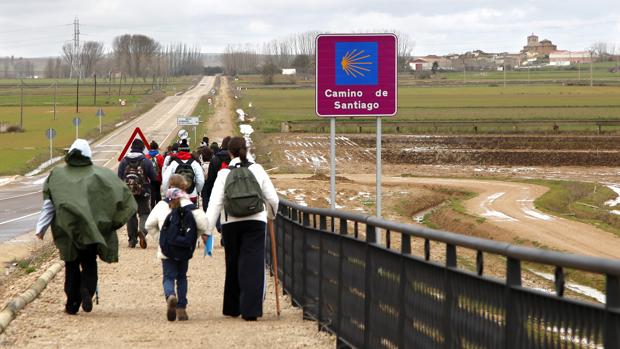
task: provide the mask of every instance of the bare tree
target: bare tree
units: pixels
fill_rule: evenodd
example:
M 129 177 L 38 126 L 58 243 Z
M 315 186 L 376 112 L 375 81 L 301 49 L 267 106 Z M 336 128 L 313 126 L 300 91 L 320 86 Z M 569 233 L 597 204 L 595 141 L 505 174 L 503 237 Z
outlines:
M 44 77 L 48 79 L 57 77 L 55 76 L 55 61 L 54 59 L 50 57 L 46 62 L 46 65 L 44 71 Z
M 71 67 L 77 67 L 79 62 L 80 53 L 79 52 L 72 43 L 68 42 L 63 45 L 62 50 L 62 54 L 63 58 L 70 68 Z M 78 71 L 77 74 L 79 76 L 82 74 Z
M 82 71 L 84 76 L 91 76 L 95 72 L 95 68 L 98 62 L 103 58 L 104 52 L 104 46 L 102 42 L 89 41 L 84 43 L 83 47 L 82 47 L 80 56 L 81 62 Z
M 133 75 L 132 62 L 131 42 L 132 38 L 131 34 L 126 34 L 121 36 L 115 37 L 113 41 L 113 54 L 116 60 L 116 64 L 121 73 L 125 75 Z
M 410 36 L 406 33 L 400 32 L 395 30 L 394 32 L 398 39 L 397 56 L 398 71 L 403 71 L 407 69 L 407 64 L 411 57 L 414 47 L 414 43 Z
M 592 54 L 594 56 L 598 58 L 598 61 L 604 61 L 609 55 L 607 43 L 603 42 L 596 42 L 588 49 Z

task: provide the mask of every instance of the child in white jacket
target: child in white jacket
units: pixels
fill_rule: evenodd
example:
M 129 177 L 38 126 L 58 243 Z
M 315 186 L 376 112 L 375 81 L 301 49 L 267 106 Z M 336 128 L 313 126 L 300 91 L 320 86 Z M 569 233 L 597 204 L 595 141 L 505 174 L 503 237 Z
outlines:
M 162 259 L 163 273 L 163 284 L 167 305 L 167 317 L 169 321 L 173 321 L 178 318 L 179 321 L 184 321 L 189 319 L 186 311 L 187 299 L 187 273 L 189 260 L 173 260 L 164 255 L 160 246 L 158 246 L 158 258 Z M 166 219 L 172 210 L 172 208 L 193 205 L 184 189 L 186 183 L 183 177 L 179 175 L 172 175 L 170 183 L 182 188 L 172 187 L 166 191 L 166 199 L 159 202 L 152 210 L 145 224 L 147 230 L 153 237 L 160 231 Z M 197 229 L 197 236 L 208 235 L 207 230 L 207 219 L 205 213 L 199 209 L 192 210 Z M 177 292 L 173 289 L 176 281 Z

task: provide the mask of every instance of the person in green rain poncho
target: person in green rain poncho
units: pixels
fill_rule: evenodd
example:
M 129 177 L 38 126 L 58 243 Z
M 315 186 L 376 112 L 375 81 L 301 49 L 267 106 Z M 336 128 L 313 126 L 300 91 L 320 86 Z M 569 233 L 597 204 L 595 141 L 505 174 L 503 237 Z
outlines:
M 43 205 L 36 229 L 36 236 L 42 240 L 48 227 L 51 226 L 53 240 L 66 266 L 64 287 L 67 298 L 65 310 L 68 314 L 76 314 L 81 306 L 86 313 L 92 311 L 92 300 L 97 288 L 97 256 L 103 261 L 109 263 L 118 262 L 118 238 L 116 233 L 137 210 L 137 205 L 128 187 L 109 169 L 92 165 L 92 153 L 87 141 L 82 139 L 76 139 L 65 158 L 66 166 L 60 166 L 52 170 L 45 182 L 43 190 Z

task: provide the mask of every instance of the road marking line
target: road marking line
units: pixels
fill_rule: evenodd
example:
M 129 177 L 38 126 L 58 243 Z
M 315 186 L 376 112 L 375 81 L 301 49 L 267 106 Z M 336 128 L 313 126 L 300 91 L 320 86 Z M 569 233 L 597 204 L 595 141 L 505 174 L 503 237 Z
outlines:
M 10 197 L 2 198 L 0 198 L 0 201 L 6 200 L 23 197 L 39 193 L 43 192 L 41 191 L 43 190 L 39 190 L 34 192 L 23 194 L 22 194 Z
M 2 225 L 10 223 L 17 221 L 34 216 L 40 214 L 41 211 L 36 211 L 38 212 L 33 213 L 23 216 L 6 221 L 2 222 L 0 222 L 0 225 Z

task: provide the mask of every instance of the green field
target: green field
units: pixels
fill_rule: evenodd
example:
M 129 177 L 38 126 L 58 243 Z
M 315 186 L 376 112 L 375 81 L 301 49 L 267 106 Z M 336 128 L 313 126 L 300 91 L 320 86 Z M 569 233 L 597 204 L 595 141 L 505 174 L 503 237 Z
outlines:
M 474 85 L 472 86 L 445 86 L 427 87 L 399 86 L 399 94 L 398 98 L 399 112 L 394 120 L 410 121 L 423 120 L 457 120 L 461 121 L 474 120 L 512 119 L 521 120 L 567 119 L 613 119 L 620 118 L 620 86 L 593 86 L 533 85 L 516 85 L 500 86 Z M 317 120 L 315 113 L 315 92 L 313 88 L 276 88 L 272 87 L 250 88 L 242 90 L 239 106 L 257 117 L 257 129 L 266 132 L 279 131 L 281 121 L 306 120 Z M 244 79 L 237 81 L 244 87 Z M 248 102 L 252 102 L 252 108 L 248 108 Z
M 104 133 L 111 131 L 117 123 L 142 113 L 151 108 L 157 100 L 193 85 L 196 81 L 196 77 L 184 77 L 177 80 L 160 91 L 152 91 L 151 85 L 135 86 L 130 96 L 131 82 L 121 88 L 121 98 L 127 100 L 127 105 L 121 106 L 118 102 L 118 94 L 106 96 L 107 90 L 101 87 L 105 84 L 98 84 L 98 96 L 96 106 L 93 99 L 94 88 L 80 88 L 80 101 L 79 114 L 75 109 L 75 81 L 59 81 L 57 92 L 56 118 L 54 121 L 53 104 L 53 88 L 50 81 L 40 80 L 27 81 L 28 87 L 24 88 L 23 132 L 9 133 L 0 133 L 0 175 L 20 174 L 37 167 L 42 162 L 49 158 L 49 142 L 45 136 L 45 129 L 54 128 L 58 133 L 53 141 L 54 155 L 59 155 L 75 140 L 76 130 L 72 123 L 72 119 L 77 116 L 81 119 L 78 135 L 82 138 L 93 139 L 99 136 L 99 121 L 95 114 L 99 107 L 103 108 L 105 115 L 102 121 Z M 13 80 L 0 80 L 0 124 L 20 126 L 20 85 Z M 118 93 L 118 86 L 114 93 Z

